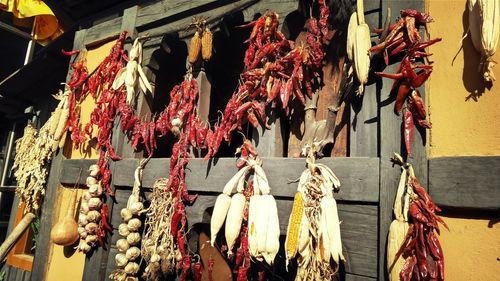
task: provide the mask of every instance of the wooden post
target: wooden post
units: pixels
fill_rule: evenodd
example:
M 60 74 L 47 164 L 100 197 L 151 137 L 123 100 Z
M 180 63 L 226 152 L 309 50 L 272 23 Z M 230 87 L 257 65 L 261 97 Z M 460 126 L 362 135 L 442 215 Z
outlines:
M 21 236 L 35 218 L 35 214 L 31 213 L 27 213 L 23 218 L 17 225 L 10 234 L 5 240 L 0 247 L 0 261 L 3 261 L 6 256 L 10 250 L 12 246 L 16 243 Z

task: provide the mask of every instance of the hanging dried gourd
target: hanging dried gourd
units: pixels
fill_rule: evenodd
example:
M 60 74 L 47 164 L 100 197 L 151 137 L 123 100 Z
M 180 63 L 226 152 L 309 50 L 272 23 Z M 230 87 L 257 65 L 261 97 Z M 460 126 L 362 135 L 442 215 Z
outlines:
M 314 149 L 310 149 L 307 159 L 308 168 L 304 171 L 300 177 L 296 195 L 290 216 L 285 244 L 286 263 L 297 256 L 298 266 L 296 280 L 330 280 L 337 272 L 341 261 L 345 261 L 342 251 L 340 228 L 336 202 L 333 196 L 333 191 L 338 191 L 340 187 L 340 182 L 330 168 L 323 164 L 316 164 L 314 160 Z M 334 264 L 332 268 L 332 259 Z
M 500 37 L 500 0 L 468 0 L 468 6 L 469 30 L 471 35 L 471 39 L 474 47 L 481 55 L 481 60 L 479 70 L 486 82 L 492 82 L 496 80 L 492 68 L 496 63 L 493 59 Z

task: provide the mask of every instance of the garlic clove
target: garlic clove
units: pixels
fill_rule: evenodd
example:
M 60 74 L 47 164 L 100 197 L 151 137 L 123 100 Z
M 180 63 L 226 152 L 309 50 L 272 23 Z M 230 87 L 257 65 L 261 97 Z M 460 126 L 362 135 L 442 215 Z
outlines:
M 90 245 L 91 245 L 95 244 L 98 240 L 98 239 L 97 235 L 89 235 L 85 238 L 85 242 Z
M 95 223 L 89 223 L 85 226 L 85 230 L 89 233 L 87 234 L 95 234 L 98 228 L 98 225 Z
M 96 197 L 100 196 L 103 192 L 102 186 L 101 185 L 96 183 L 97 184 L 93 184 L 89 185 L 89 187 L 88 192 L 89 192 L 91 196 Z
M 94 164 L 90 166 L 88 171 L 90 172 L 90 176 L 93 177 L 97 177 L 99 174 L 99 166 L 96 164 Z
M 91 199 L 92 197 L 88 191 L 87 189 L 86 191 L 84 191 L 82 195 L 82 199 L 83 201 L 87 201 Z
M 86 178 L 86 185 L 89 186 L 93 184 L 97 184 L 98 182 L 98 180 L 94 177 L 89 176 L 89 177 Z
M 128 274 L 136 274 L 139 270 L 139 265 L 137 263 L 133 262 L 129 262 L 125 267 L 124 271 Z
M 88 201 L 82 201 L 80 207 L 80 213 L 83 214 L 87 214 L 89 211 Z
M 135 245 L 139 243 L 141 239 L 141 237 L 139 233 L 137 232 L 132 232 L 128 235 L 127 236 L 127 242 L 131 245 Z
M 87 216 L 87 215 L 80 213 L 78 217 L 78 224 L 81 226 L 86 226 L 89 222 Z
M 137 247 L 130 247 L 126 252 L 126 254 L 125 254 L 128 260 L 131 261 L 135 260 L 140 256 L 141 252 L 139 248 Z
M 87 212 L 87 218 L 88 222 L 93 222 L 97 223 L 100 220 L 101 216 L 100 212 L 95 210 L 94 210 Z
M 116 244 L 117 248 L 120 252 L 126 252 L 130 247 L 129 242 L 128 244 L 127 239 L 122 239 L 124 238 L 117 240 Z
M 119 234 L 124 237 L 126 237 L 130 232 L 130 231 L 127 224 L 125 223 L 123 223 L 119 225 L 118 230 Z
M 89 208 L 91 210 L 97 210 L 101 208 L 102 204 L 102 202 L 100 198 L 96 197 L 91 197 L 88 202 Z
M 139 215 L 139 214 L 144 208 L 144 206 L 142 202 L 134 202 L 136 203 L 132 203 L 130 207 L 130 211 L 131 211 L 133 215 Z

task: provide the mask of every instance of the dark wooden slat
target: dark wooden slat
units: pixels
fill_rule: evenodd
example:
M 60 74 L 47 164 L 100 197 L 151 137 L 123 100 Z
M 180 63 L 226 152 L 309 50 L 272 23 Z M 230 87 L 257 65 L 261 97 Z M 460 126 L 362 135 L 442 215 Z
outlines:
M 90 165 L 97 163 L 97 159 L 67 159 L 63 160 L 62 167 L 62 171 L 60 175 L 59 180 L 62 184 L 66 184 L 70 185 L 75 184 L 75 180 L 77 179 L 81 168 L 82 172 L 80 178 L 80 184 L 85 186 L 86 179 L 89 175 L 88 169 Z
M 378 202 L 378 158 L 334 158 L 332 159 L 323 159 L 317 162 L 323 163 L 332 168 L 343 184 L 337 198 L 343 200 L 370 202 Z M 215 160 L 216 164 L 212 165 L 201 159 L 191 159 L 186 174 L 186 182 L 190 191 L 215 192 L 220 192 L 225 184 L 236 172 L 235 158 L 221 158 Z M 263 167 L 268 177 L 273 194 L 277 196 L 293 197 L 298 183 L 287 184 L 287 180 L 296 180 L 305 168 L 305 159 L 271 158 L 263 158 L 264 163 Z M 169 159 L 165 158 L 151 160 L 145 168 L 143 176 L 143 187 L 151 187 L 155 180 L 168 174 L 169 164 Z M 116 169 L 113 177 L 117 186 L 133 186 L 133 173 L 138 162 L 134 159 L 125 159 L 116 163 Z M 64 175 L 64 177 L 70 179 L 75 177 Z
M 373 281 L 378 279 L 370 277 L 369 277 L 357 275 L 347 273 L 345 277 L 345 281 Z
M 84 46 L 93 46 L 109 40 L 114 37 L 117 37 L 120 33 L 121 29 L 122 17 L 118 17 L 108 21 L 98 24 L 88 29 L 86 35 L 84 42 Z
M 379 122 L 377 98 L 377 84 L 372 84 L 365 87 L 365 94 L 359 97 L 355 97 L 351 100 L 350 129 L 350 134 L 349 155 L 352 157 L 377 157 L 378 141 L 378 126 Z
M 500 209 L 500 157 L 455 157 L 435 158 L 429 160 L 429 192 L 434 202 L 441 206 L 481 209 Z

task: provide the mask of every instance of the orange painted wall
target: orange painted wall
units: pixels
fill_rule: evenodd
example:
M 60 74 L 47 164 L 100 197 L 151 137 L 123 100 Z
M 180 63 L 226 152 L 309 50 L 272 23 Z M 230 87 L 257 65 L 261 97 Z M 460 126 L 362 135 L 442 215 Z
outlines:
M 51 244 L 49 252 L 50 257 L 47 267 L 46 281 L 57 281 L 61 280 L 70 281 L 77 281 L 82 280 L 85 257 L 83 253 L 72 251 L 61 246 Z M 55 222 L 66 214 L 71 196 L 73 196 L 73 188 L 61 186 L 59 192 L 56 206 L 54 211 L 58 216 L 54 216 L 53 221 Z M 114 42 L 110 42 L 87 52 L 87 65 L 89 72 L 92 72 L 104 58 L 108 54 L 110 49 Z M 90 147 L 85 147 L 81 149 L 71 149 L 68 141 L 65 148 L 67 158 L 76 159 L 91 159 L 99 157 L 97 151 Z M 88 97 L 81 103 L 81 124 L 86 124 L 89 120 L 90 113 L 94 107 L 94 102 L 92 98 Z M 84 189 L 78 189 L 78 199 L 79 199 Z M 84 185 L 82 188 L 86 188 Z
M 494 73 L 497 79 L 491 88 L 486 88 L 477 70 L 480 57 L 473 47 L 469 37 L 464 40 L 462 49 L 460 49 L 460 42 L 464 32 L 467 28 L 466 0 L 426 0 L 427 10 L 436 21 L 429 26 L 431 37 L 442 37 L 443 41 L 430 48 L 429 52 L 434 54 L 431 58 L 434 62 L 434 71 L 427 85 L 427 101 L 429 105 L 430 119 L 433 127 L 429 135 L 428 155 L 432 157 L 463 156 L 485 156 L 500 155 L 500 93 L 500 65 L 496 66 Z M 445 255 L 445 278 L 450 281 L 469 280 L 483 281 L 500 279 L 500 226 L 498 214 L 475 213 L 473 216 L 470 211 L 446 212 L 444 219 L 451 231 L 443 231 L 440 238 Z M 493 59 L 500 62 L 500 48 Z

